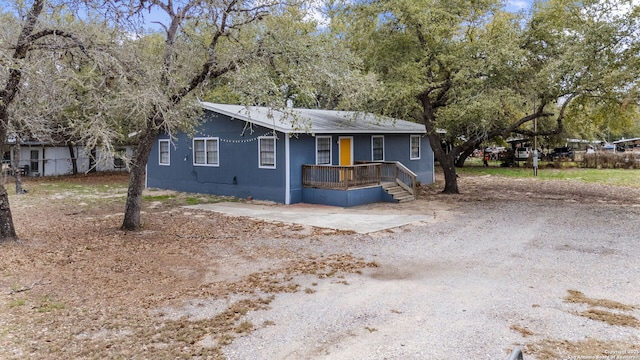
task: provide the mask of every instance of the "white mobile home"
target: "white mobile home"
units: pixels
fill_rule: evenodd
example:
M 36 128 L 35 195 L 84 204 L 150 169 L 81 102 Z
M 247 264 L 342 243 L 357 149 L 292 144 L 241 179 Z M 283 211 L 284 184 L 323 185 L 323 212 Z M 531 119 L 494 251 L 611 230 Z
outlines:
M 105 151 L 103 147 L 98 147 L 94 150 L 81 145 L 71 146 L 57 145 L 35 142 L 25 142 L 20 145 L 19 162 L 18 167 L 24 170 L 25 176 L 56 176 L 73 174 L 73 165 L 75 161 L 77 173 L 86 173 L 92 170 L 99 171 L 128 171 L 127 163 L 133 152 L 133 145 L 115 147 L 115 154 Z M 5 152 L 3 159 L 3 167 L 13 164 L 15 144 L 9 144 L 10 149 Z

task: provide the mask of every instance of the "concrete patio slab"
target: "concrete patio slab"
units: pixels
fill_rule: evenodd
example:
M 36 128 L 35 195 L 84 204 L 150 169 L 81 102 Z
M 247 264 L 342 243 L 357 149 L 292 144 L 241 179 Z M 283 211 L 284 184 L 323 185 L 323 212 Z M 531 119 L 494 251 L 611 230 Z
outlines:
M 433 219 L 432 215 L 416 214 L 409 214 L 392 210 L 380 211 L 375 212 L 365 206 L 354 208 L 344 208 L 321 205 L 300 204 L 290 205 L 268 205 L 248 203 L 230 203 L 201 204 L 189 206 L 185 208 L 213 211 L 233 216 L 244 216 L 263 220 L 314 226 L 324 228 L 352 231 L 363 234 L 375 232 Z

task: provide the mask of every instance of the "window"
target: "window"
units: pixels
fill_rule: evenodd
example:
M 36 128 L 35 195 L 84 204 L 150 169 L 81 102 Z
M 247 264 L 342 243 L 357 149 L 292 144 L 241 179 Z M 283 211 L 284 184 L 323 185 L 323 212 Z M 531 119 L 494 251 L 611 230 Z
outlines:
M 259 137 L 258 140 L 259 164 L 259 168 L 276 168 L 275 158 L 276 152 L 275 145 L 276 137 Z
M 159 140 L 159 164 L 162 165 L 170 165 L 170 158 L 169 151 L 170 141 L 168 140 Z
M 114 155 L 114 168 L 117 169 L 125 168 L 126 166 L 126 149 L 117 149 Z
M 421 140 L 419 135 L 411 135 L 410 140 L 410 158 L 411 160 L 415 160 L 420 159 L 420 154 Z
M 332 161 L 331 150 L 331 146 L 332 136 L 317 136 L 316 139 L 316 165 L 331 165 Z
M 193 153 L 194 165 L 211 166 L 219 166 L 219 143 L 218 138 L 197 138 L 193 140 Z
M 384 136 L 372 136 L 372 161 L 384 161 Z
M 39 158 L 40 151 L 38 150 L 31 150 L 30 153 L 30 160 L 31 158 L 30 164 L 31 168 L 30 169 L 31 172 L 38 172 L 39 170 L 39 162 L 40 156 Z

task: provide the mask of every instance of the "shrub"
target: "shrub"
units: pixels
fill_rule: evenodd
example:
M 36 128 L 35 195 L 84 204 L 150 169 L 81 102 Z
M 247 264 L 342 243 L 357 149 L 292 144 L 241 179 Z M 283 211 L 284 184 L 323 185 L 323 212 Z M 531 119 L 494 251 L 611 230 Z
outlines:
M 582 161 L 583 167 L 590 168 L 607 168 L 614 169 L 618 168 L 629 169 L 640 169 L 640 153 L 631 152 L 617 153 L 611 153 L 598 152 L 590 154 L 585 154 Z

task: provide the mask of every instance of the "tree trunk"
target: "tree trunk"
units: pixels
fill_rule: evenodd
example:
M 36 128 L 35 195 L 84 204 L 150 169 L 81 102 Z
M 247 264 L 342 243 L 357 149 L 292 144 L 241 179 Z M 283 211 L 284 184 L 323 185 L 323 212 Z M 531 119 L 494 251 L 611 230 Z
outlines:
M 72 167 L 72 174 L 75 175 L 78 173 L 77 160 L 74 152 L 74 148 L 72 144 L 68 144 L 69 153 L 71 161 Z
M 450 152 L 446 153 L 442 146 L 443 142 L 434 125 L 435 119 L 433 108 L 427 95 L 420 98 L 423 108 L 423 119 L 431 147 L 434 153 L 435 158 L 440 162 L 445 179 L 445 186 L 442 193 L 447 194 L 458 194 L 459 192 L 457 182 L 457 177 L 455 165 L 455 161 L 456 153 L 459 153 L 459 149 L 455 146 Z
M 6 81 L 0 89 L 0 140 L 3 144 L 2 148 L 4 151 L 4 144 L 7 140 L 9 119 L 8 106 L 14 102 L 16 95 L 20 89 L 22 77 L 22 71 L 20 67 L 11 65 L 12 64 L 19 64 L 19 62 L 12 62 L 9 67 L 8 76 L 6 76 Z M 22 19 L 24 20 L 22 27 L 14 47 L 9 44 L 8 49 L 15 49 L 12 57 L 14 61 L 25 59 L 34 42 L 38 37 L 33 38 L 32 36 L 40 15 L 46 2 L 45 0 L 34 0 L 26 16 Z M 8 194 L 3 184 L 0 184 L 0 242 L 17 239 L 10 208 Z M 18 171 L 17 167 L 14 171 Z
M 16 144 L 13 148 L 14 153 L 12 166 L 14 170 L 15 182 L 15 188 L 16 194 L 23 194 L 24 190 L 22 186 L 22 172 L 20 166 L 20 157 L 21 153 L 20 140 L 16 138 Z
M 160 130 L 150 128 L 140 137 L 140 141 L 131 161 L 130 168 L 130 177 L 125 209 L 124 219 L 120 230 L 127 230 L 134 231 L 141 229 L 141 216 L 142 194 L 145 185 L 146 167 L 152 147 L 156 138 Z
M 17 236 L 13 222 L 10 207 L 8 195 L 6 189 L 3 184 L 0 184 L 0 243 L 13 240 L 17 240 Z
M 465 162 L 468 157 L 472 154 L 476 147 L 469 147 L 462 152 L 456 160 L 455 162 L 455 166 L 458 167 L 464 167 Z
M 439 161 L 443 170 L 445 181 L 445 186 L 442 193 L 447 194 L 457 194 L 459 193 L 457 181 L 458 177 L 456 172 L 455 163 L 455 153 L 449 153 L 440 158 Z
M 92 148 L 90 152 L 89 163 L 89 168 L 88 172 L 90 173 L 94 173 L 97 172 L 97 161 L 96 163 L 97 151 L 95 147 L 93 148 Z

